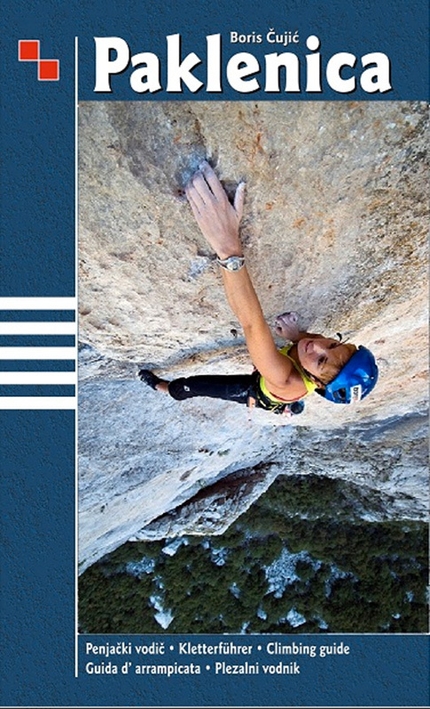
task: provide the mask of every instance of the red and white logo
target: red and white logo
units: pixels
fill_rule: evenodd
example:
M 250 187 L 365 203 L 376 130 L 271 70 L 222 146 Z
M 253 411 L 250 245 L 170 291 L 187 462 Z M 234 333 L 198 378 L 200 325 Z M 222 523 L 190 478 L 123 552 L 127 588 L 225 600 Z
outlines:
M 58 81 L 60 74 L 60 64 L 58 59 L 42 59 L 40 56 L 40 40 L 18 40 L 18 61 L 32 61 L 37 62 L 38 73 L 37 77 L 39 81 Z

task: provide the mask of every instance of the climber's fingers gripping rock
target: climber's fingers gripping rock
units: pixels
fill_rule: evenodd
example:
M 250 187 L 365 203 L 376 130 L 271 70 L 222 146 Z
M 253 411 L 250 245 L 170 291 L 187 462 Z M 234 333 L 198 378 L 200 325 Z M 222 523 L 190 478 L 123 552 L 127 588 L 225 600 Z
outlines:
M 281 337 L 293 342 L 299 338 L 300 331 L 298 325 L 298 320 L 299 316 L 296 312 L 292 311 L 290 312 L 286 312 L 277 316 L 275 322 L 275 332 Z
M 233 204 L 231 204 L 224 189 L 214 171 L 207 162 L 203 162 L 198 170 L 190 179 L 185 189 L 186 195 L 198 225 L 207 241 L 212 247 L 220 259 L 224 259 L 234 255 L 242 256 L 242 248 L 239 235 L 239 225 L 242 217 L 245 191 L 245 183 L 241 182 L 237 187 Z

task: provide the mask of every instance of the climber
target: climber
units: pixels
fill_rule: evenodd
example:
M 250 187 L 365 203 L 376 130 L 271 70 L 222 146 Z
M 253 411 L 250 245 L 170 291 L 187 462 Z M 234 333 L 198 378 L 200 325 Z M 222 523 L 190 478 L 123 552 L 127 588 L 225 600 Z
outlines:
M 232 205 L 215 172 L 205 161 L 188 182 L 185 192 L 196 221 L 206 239 L 217 255 L 217 261 L 222 272 L 224 288 L 230 307 L 243 328 L 248 351 L 255 368 L 253 373 L 248 375 L 202 375 L 168 381 L 161 379 L 148 369 L 140 369 L 138 377 L 153 389 L 170 394 L 174 399 L 181 400 L 194 397 L 210 397 L 233 401 L 289 415 L 303 411 L 303 397 L 315 391 L 331 402 L 347 404 L 358 401 L 368 395 L 375 385 L 378 377 L 378 369 L 373 355 L 367 348 L 340 340 L 300 331 L 296 313 L 283 313 L 276 318 L 275 329 L 278 335 L 289 340 L 291 344 L 278 350 L 263 313 L 246 267 L 239 235 L 239 226 L 243 211 L 245 183 L 241 182 L 237 187 Z

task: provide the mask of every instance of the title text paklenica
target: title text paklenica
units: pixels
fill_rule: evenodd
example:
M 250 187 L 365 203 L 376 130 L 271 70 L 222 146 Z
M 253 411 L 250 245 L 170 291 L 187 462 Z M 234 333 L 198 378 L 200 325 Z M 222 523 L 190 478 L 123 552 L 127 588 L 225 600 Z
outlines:
M 193 94 L 202 91 L 212 94 L 221 93 L 226 82 L 232 89 L 240 94 L 250 94 L 260 91 L 276 94 L 323 93 L 324 80 L 331 90 L 341 94 L 351 93 L 359 88 L 367 94 L 381 94 L 392 90 L 390 58 L 385 54 L 377 51 L 369 52 L 359 57 L 347 51 L 338 52 L 327 58 L 322 50 L 320 38 L 311 34 L 306 40 L 306 54 L 300 57 L 298 53 L 299 48 L 292 37 L 291 44 L 296 51 L 270 52 L 259 57 L 248 51 L 239 51 L 227 59 L 223 55 L 221 34 L 206 35 L 206 52 L 203 58 L 192 52 L 187 54 L 183 51 L 181 34 L 174 34 L 166 37 L 166 53 L 162 60 L 154 52 L 144 51 L 133 54 L 127 42 L 119 36 L 95 37 L 95 78 L 94 93 L 112 93 L 112 76 L 126 73 L 131 89 L 138 94 L 155 93 L 164 90 L 168 93 L 181 93 L 186 89 Z M 277 48 L 271 39 L 276 40 L 277 34 L 267 34 L 268 47 Z M 230 43 L 240 42 L 241 35 L 230 32 Z M 254 34 L 247 43 L 258 43 L 258 36 Z M 283 47 L 287 44 L 284 34 Z

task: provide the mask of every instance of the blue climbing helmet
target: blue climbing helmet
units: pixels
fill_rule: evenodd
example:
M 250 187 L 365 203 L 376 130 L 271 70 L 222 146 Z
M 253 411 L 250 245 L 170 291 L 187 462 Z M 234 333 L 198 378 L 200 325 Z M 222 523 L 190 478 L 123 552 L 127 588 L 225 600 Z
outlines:
M 364 398 L 373 390 L 378 378 L 378 368 L 374 357 L 370 350 L 360 345 L 357 351 L 356 351 L 337 375 L 330 383 L 326 385 L 323 396 L 328 400 L 337 403 L 345 404 L 354 403 Z

